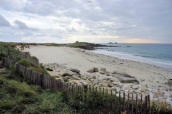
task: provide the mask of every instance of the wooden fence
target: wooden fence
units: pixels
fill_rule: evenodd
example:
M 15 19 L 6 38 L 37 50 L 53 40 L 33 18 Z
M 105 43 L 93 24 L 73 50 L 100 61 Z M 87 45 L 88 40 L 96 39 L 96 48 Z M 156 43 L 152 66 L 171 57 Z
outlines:
M 83 103 L 90 105 L 87 107 L 98 107 L 98 112 L 95 112 L 95 114 L 99 114 L 97 113 L 104 114 L 158 114 L 158 112 L 157 111 L 153 111 L 150 104 L 150 96 L 148 95 L 145 96 L 141 94 L 137 93 L 133 93 L 122 91 L 115 92 L 111 90 L 103 88 L 100 88 L 92 86 L 80 86 L 75 84 L 67 83 L 57 80 L 52 77 L 48 75 L 37 72 L 27 68 L 24 66 L 14 62 L 13 60 L 8 57 L 4 58 L 3 59 L 3 64 L 8 67 L 8 66 L 13 65 L 16 69 L 17 72 L 21 74 L 24 78 L 24 79 L 33 84 L 39 85 L 43 88 L 46 88 L 60 90 L 64 91 L 68 97 L 69 98 L 73 96 L 74 97 L 78 96 L 77 101 L 78 105 L 73 107 L 75 107 L 80 106 L 82 101 Z M 85 113 L 90 114 L 94 114 L 94 112 L 90 112 L 84 111 Z M 90 99 L 90 95 L 94 96 L 94 99 Z

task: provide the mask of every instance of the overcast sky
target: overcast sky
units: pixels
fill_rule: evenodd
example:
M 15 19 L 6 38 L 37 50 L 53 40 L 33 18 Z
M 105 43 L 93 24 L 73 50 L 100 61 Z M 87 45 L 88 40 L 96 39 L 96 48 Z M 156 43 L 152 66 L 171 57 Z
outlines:
M 172 0 L 0 0 L 0 41 L 9 41 L 32 42 L 55 42 L 59 43 L 79 41 L 84 41 L 100 43 L 113 41 L 113 42 L 146 43 L 172 43 Z

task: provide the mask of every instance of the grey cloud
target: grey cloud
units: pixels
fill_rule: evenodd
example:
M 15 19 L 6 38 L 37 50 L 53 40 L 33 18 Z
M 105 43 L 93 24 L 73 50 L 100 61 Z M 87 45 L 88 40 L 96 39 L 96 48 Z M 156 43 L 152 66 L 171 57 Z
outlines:
M 171 41 L 172 34 L 170 30 L 172 29 L 172 5 L 171 7 L 172 1 L 170 0 L 113 0 L 48 0 L 50 1 L 44 0 L 30 0 L 26 2 L 19 0 L 8 0 L 0 0 L 0 8 L 11 12 L 16 11 L 20 11 L 20 12 L 39 15 L 47 17 L 48 16 L 59 17 L 63 16 L 63 17 L 75 19 L 75 18 L 79 18 L 83 24 L 84 24 L 90 29 L 86 31 L 92 34 L 106 33 L 112 35 L 116 35 L 130 37 L 149 38 L 162 41 L 162 40 Z M 23 23 L 18 21 L 14 23 L 20 28 L 29 28 Z M 68 30 L 61 35 L 68 34 L 77 33 L 78 31 L 71 29 L 66 29 Z M 71 22 L 63 22 L 64 26 L 68 26 Z M 112 24 L 107 24 L 103 22 L 109 22 Z M 38 30 L 42 34 L 44 35 L 43 32 Z M 32 32 L 33 34 L 37 34 L 33 31 Z M 54 36 L 54 31 L 51 35 Z M 50 29 L 46 31 L 51 31 Z M 2 20 L 1 18 L 0 16 L 0 20 Z M 31 18 L 33 17 L 28 17 Z
M 5 26 L 5 27 L 9 27 L 10 25 L 11 24 L 7 21 L 9 20 L 6 20 L 1 14 L 0 17 L 0 27 Z
M 15 23 L 16 24 L 18 28 L 23 29 L 28 29 L 28 26 L 24 23 L 18 20 L 16 20 Z
M 24 8 L 25 5 L 24 0 L 0 0 L 0 7 L 7 10 L 22 10 L 20 9 Z

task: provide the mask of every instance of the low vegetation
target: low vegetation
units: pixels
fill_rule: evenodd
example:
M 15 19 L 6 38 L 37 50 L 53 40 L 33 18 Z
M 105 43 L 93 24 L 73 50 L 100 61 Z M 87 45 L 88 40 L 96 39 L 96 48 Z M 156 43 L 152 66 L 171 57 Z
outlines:
M 17 63 L 22 65 L 28 68 L 41 73 L 48 74 L 47 70 L 42 66 L 44 65 L 35 65 L 33 64 L 29 61 L 25 59 L 21 59 L 17 61 Z
M 17 74 L 14 69 L 12 70 L 0 69 L 0 99 L 1 97 L 0 104 L 0 113 L 6 113 L 11 114 L 15 113 L 34 114 L 50 113 L 67 114 L 71 114 L 75 112 L 77 114 L 81 114 L 84 112 L 91 112 L 96 114 L 96 112 L 106 107 L 101 103 L 105 102 L 106 98 L 105 96 L 100 96 L 99 94 L 93 93 L 88 94 L 87 98 L 87 102 L 84 101 L 83 98 L 82 94 L 80 93 L 74 95 L 70 95 L 64 91 L 59 91 L 47 89 L 43 89 L 38 86 L 27 83 L 26 82 L 21 75 Z
M 32 85 L 30 85 L 23 81 L 20 80 L 22 80 L 20 76 L 16 74 L 12 73 L 9 72 L 12 72 L 4 69 L 1 69 L 0 72 L 0 113 L 3 114 L 5 113 L 12 114 L 22 113 L 27 114 L 35 114 L 50 113 L 54 113 L 69 114 L 73 112 L 73 111 L 68 104 L 67 105 L 64 101 L 63 93 L 59 91 L 56 91 L 47 89 L 43 89 L 38 86 Z
M 21 52 L 17 49 L 13 48 L 12 45 L 17 45 L 14 43 L 6 43 L 0 42 L 0 58 L 4 57 L 11 56 L 15 62 L 27 67 L 28 68 L 38 72 L 48 74 L 48 73 L 44 67 L 42 67 L 44 66 L 38 63 L 39 64 L 32 64 L 34 63 L 30 61 L 30 59 L 32 59 L 38 61 L 38 59 L 36 57 L 32 56 L 28 53 L 24 52 L 26 53 L 23 53 L 24 56 L 19 56 L 22 55 L 22 52 Z M 30 58 L 28 61 L 28 59 L 25 58 Z M 27 57 L 24 57 L 25 55 Z

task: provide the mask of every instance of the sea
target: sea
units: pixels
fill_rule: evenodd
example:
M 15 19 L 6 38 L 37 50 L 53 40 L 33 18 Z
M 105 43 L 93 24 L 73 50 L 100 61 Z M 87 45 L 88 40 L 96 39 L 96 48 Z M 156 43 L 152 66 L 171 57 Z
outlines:
M 119 58 L 132 60 L 147 63 L 152 64 L 172 71 L 172 44 L 143 44 L 125 43 L 107 43 L 103 45 L 107 45 L 110 47 L 104 47 L 98 48 L 93 52 L 103 54 L 105 55 L 114 56 Z

